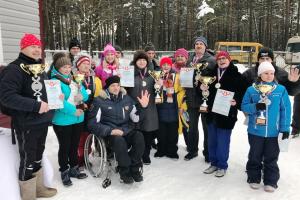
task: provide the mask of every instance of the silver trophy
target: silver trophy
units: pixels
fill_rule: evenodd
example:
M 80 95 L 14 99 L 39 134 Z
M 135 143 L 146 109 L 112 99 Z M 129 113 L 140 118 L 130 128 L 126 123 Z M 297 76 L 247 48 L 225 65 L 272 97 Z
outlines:
M 206 102 L 208 100 L 209 92 L 209 85 L 215 81 L 216 79 L 216 77 L 204 76 L 200 76 L 199 81 L 208 89 L 202 90 L 202 94 L 203 98 L 202 97 L 203 102 L 200 107 L 199 110 L 199 112 L 205 113 L 208 112 L 208 106 Z
M 161 95 L 160 96 L 160 92 L 161 86 L 159 84 L 159 80 L 163 77 L 165 73 L 162 71 L 150 71 L 149 69 L 149 74 L 155 81 L 154 87 L 156 96 L 155 97 L 155 103 L 158 104 L 163 103 L 163 99 Z

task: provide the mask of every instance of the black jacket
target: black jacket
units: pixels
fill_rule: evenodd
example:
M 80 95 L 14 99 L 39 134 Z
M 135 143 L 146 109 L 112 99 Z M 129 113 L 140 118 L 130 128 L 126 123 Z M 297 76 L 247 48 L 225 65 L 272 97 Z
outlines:
M 125 135 L 129 134 L 132 130 L 136 128 L 132 122 L 138 123 L 143 117 L 141 110 L 144 110 L 141 108 L 137 109 L 135 106 L 135 102 L 126 94 L 125 90 L 121 91 L 118 96 L 114 96 L 109 94 L 107 90 L 103 90 L 98 97 L 94 98 L 92 104 L 88 113 L 88 127 L 92 134 L 94 134 L 98 136 L 103 137 L 111 135 L 111 131 L 114 129 L 119 129 L 123 131 Z
M 188 108 L 199 108 L 199 106 L 203 103 L 202 96 L 198 91 L 199 89 L 194 84 L 194 88 L 185 88 L 186 92 L 186 100 Z M 205 54 L 203 56 L 197 63 L 208 63 L 207 69 L 205 71 L 212 71 L 215 67 L 216 63 L 215 59 L 212 55 L 207 52 L 205 52 Z M 188 62 L 187 67 L 190 67 L 195 55 L 195 53 L 193 53 L 189 58 Z M 194 74 L 193 81 L 194 83 L 194 79 L 196 74 Z M 206 73 L 208 72 L 204 72 Z M 200 82 L 199 84 L 201 84 Z
M 300 80 L 299 80 L 296 82 L 292 82 L 288 80 L 288 72 L 283 69 L 278 67 L 273 63 L 272 63 L 275 69 L 275 76 L 279 84 L 284 85 L 287 90 L 289 95 L 294 96 L 298 94 L 300 94 Z M 251 86 L 256 80 L 258 76 L 257 74 L 259 63 L 256 63 L 256 66 L 248 69 L 242 74 L 245 79 L 246 79 L 248 86 Z
M 243 96 L 247 88 L 247 85 L 241 74 L 238 72 L 238 68 L 231 63 L 230 63 L 219 82 L 221 85 L 220 89 L 227 90 L 233 92 L 235 92 L 234 97 L 233 99 L 237 102 L 237 106 L 231 106 L 228 116 L 221 115 L 213 112 L 209 112 L 206 119 L 208 124 L 209 123 L 214 123 L 218 128 L 229 129 L 233 129 L 236 121 L 237 121 L 237 117 L 238 109 L 240 109 L 241 104 Z M 212 109 L 217 90 L 217 88 L 215 88 L 215 85 L 218 81 L 218 74 L 218 66 L 216 65 L 215 69 L 208 75 L 210 76 L 214 76 L 216 77 L 216 81 L 209 85 L 209 95 L 207 105 L 208 103 L 208 110 L 211 111 Z
M 127 91 L 129 96 L 138 104 L 137 100 L 138 99 L 136 98 L 141 96 L 141 92 L 146 90 L 148 91 L 150 95 L 149 104 L 146 110 L 145 111 L 145 118 L 144 120 L 140 122 L 140 126 L 141 130 L 146 132 L 150 132 L 154 131 L 158 129 L 158 119 L 157 108 L 155 103 L 155 99 L 154 84 L 155 82 L 153 78 L 149 75 L 148 70 L 146 73 L 144 78 L 143 79 L 140 75 L 140 71 L 142 71 L 137 67 L 135 65 L 135 74 L 134 87 L 132 88 L 126 88 Z M 147 84 L 143 86 L 143 81 Z
M 37 61 L 21 53 L 20 53 L 18 58 L 7 66 L 7 67 L 3 73 L 1 80 L 0 95 L 0 103 L 10 109 L 10 114 L 11 114 L 14 126 L 17 126 L 23 129 L 33 129 L 40 125 L 45 124 L 50 124 L 53 116 L 53 110 L 42 114 L 38 114 L 41 104 L 34 95 L 34 91 L 32 90 L 33 82 L 33 75 L 27 73 L 19 66 L 22 64 L 26 65 L 29 64 L 41 64 L 41 60 Z M 47 75 L 44 71 L 39 77 L 40 78 L 39 82 L 42 84 L 41 97 L 41 101 L 47 102 L 47 96 L 44 81 L 48 79 Z

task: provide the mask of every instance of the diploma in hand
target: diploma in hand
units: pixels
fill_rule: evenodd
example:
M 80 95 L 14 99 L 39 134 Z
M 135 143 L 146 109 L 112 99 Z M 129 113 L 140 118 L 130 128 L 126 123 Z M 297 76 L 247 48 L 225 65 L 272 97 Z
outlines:
M 61 88 L 60 81 L 58 80 L 44 80 L 47 94 L 47 97 L 49 109 L 58 109 L 63 108 L 63 101 L 59 98 L 62 93 Z

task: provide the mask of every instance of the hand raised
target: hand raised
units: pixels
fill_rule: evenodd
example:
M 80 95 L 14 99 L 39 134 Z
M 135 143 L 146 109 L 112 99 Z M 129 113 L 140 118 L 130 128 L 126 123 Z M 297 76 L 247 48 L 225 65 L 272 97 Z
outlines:
M 147 107 L 149 103 L 149 99 L 150 95 L 147 90 L 143 90 L 145 91 L 141 91 L 141 97 L 137 97 L 138 100 L 142 107 L 145 108 Z
M 290 71 L 288 78 L 289 81 L 294 82 L 298 81 L 300 76 L 299 73 L 299 69 L 297 68 L 291 68 Z

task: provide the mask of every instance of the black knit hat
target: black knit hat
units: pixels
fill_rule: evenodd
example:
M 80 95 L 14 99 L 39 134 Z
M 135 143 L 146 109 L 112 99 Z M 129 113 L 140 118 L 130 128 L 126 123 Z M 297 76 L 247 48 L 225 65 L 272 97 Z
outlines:
M 274 59 L 274 55 L 273 50 L 267 47 L 264 47 L 260 49 L 258 55 L 257 60 L 259 60 L 259 58 L 264 57 L 270 57 L 273 61 Z
M 53 56 L 53 61 L 52 65 L 58 70 L 65 65 L 72 65 L 69 55 L 63 52 L 57 52 L 59 53 L 55 53 Z
M 121 51 L 123 51 L 121 47 L 118 45 L 117 45 L 112 46 L 116 49 L 115 50 L 120 52 L 123 57 L 123 52 Z
M 149 43 L 145 46 L 145 52 L 151 51 L 155 51 L 155 47 L 154 46 L 151 42 Z
M 81 45 L 79 41 L 75 36 L 74 38 L 72 38 L 69 44 L 69 50 L 73 47 L 79 47 L 81 50 Z
M 108 77 L 105 81 L 106 85 L 105 83 L 104 89 L 107 89 L 111 84 L 116 83 L 120 83 L 120 77 L 116 75 Z
M 134 55 L 133 60 L 131 63 L 131 64 L 136 66 L 136 64 L 137 60 L 141 59 L 145 59 L 147 62 L 147 66 L 148 64 L 148 57 L 145 51 L 141 50 L 137 51 L 136 52 Z

